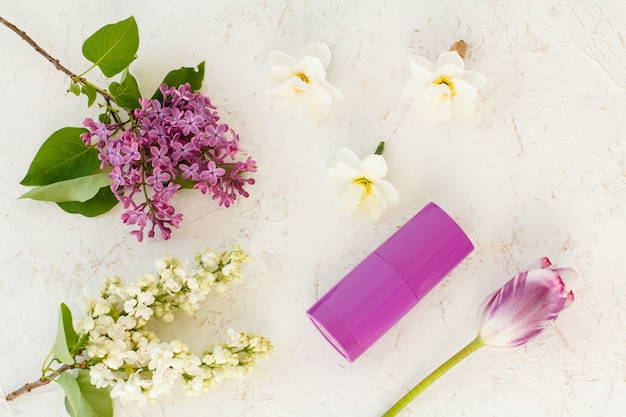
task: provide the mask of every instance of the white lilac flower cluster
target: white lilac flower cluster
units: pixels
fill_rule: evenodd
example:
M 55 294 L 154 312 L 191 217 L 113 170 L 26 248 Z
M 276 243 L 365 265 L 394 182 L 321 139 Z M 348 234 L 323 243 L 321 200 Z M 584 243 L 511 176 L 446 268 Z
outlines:
M 119 277 L 107 278 L 99 298 L 86 300 L 83 307 L 87 316 L 76 323 L 78 336 L 87 341 L 83 353 L 86 365 L 89 370 L 92 384 L 99 388 L 108 387 L 113 398 L 118 398 L 124 402 L 135 402 L 142 405 L 168 392 L 177 383 L 181 383 L 189 395 L 197 395 L 209 389 L 214 382 L 218 382 L 227 377 L 242 377 L 273 347 L 264 337 L 227 330 L 226 343 L 215 344 L 201 357 L 193 354 L 185 343 L 179 340 L 162 342 L 155 333 L 146 327 L 153 316 L 166 322 L 171 322 L 177 310 L 191 315 L 199 309 L 199 303 L 213 290 L 219 293 L 225 293 L 227 284 L 241 278 L 241 263 L 249 258 L 236 244 L 231 250 L 219 254 L 208 249 L 195 255 L 199 268 L 190 269 L 175 258 L 169 256 L 155 262 L 156 274 L 142 275 L 136 282 L 125 285 Z

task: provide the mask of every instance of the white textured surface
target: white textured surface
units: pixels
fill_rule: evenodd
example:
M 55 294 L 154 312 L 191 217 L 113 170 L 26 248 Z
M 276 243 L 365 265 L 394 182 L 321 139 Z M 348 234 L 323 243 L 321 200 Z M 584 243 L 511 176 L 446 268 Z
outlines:
M 169 253 L 191 261 L 194 251 L 238 241 L 253 257 L 244 280 L 223 298 L 213 300 L 181 329 L 164 329 L 201 349 L 230 326 L 268 336 L 276 350 L 244 380 L 221 383 L 208 395 L 189 399 L 177 393 L 144 408 L 116 405 L 115 416 L 262 416 L 361 417 L 379 415 L 405 391 L 474 336 L 477 310 L 482 298 L 540 255 L 579 270 L 575 303 L 563 313 L 554 326 L 526 346 L 513 350 L 482 349 L 437 382 L 405 411 L 405 416 L 623 416 L 626 408 L 625 342 L 626 154 L 626 4 L 622 1 L 348 1 L 135 1 L 23 0 L 3 3 L 1 15 L 21 27 L 63 63 L 78 73 L 88 66 L 79 51 L 84 39 L 102 25 L 135 15 L 140 29 L 139 59 L 132 66 L 145 91 L 150 91 L 170 69 L 207 60 L 203 91 L 219 106 L 221 116 L 239 132 L 244 146 L 258 162 L 259 170 L 249 198 L 226 210 L 192 192 L 177 196 L 177 207 L 186 217 L 170 241 L 136 242 L 119 220 L 120 208 L 95 220 L 69 215 L 49 204 L 17 199 L 26 189 L 18 184 L 43 140 L 58 127 L 79 125 L 85 116 L 95 116 L 95 110 L 85 111 L 83 100 L 64 94 L 68 80 L 13 33 L 0 26 L 0 90 L 2 94 L 0 164 L 2 182 L 0 228 L 0 388 L 3 395 L 38 377 L 39 368 L 52 343 L 59 303 L 65 301 L 76 311 L 78 297 L 96 292 L 103 277 L 118 273 L 128 280 L 151 270 L 154 259 Z M 352 267 L 430 200 L 438 203 L 460 222 L 475 244 L 477 250 L 357 362 L 350 364 L 337 354 L 315 330 L 303 312 Z M 399 93 L 409 74 L 407 56 L 414 53 L 433 60 L 459 37 L 471 44 L 467 67 L 487 75 L 482 110 L 472 121 L 431 129 L 410 111 Z M 271 49 L 297 54 L 304 45 L 318 41 L 328 43 L 334 55 L 327 78 L 345 94 L 326 122 L 316 125 L 286 119 L 269 111 L 263 63 Z M 387 141 L 388 178 L 398 189 L 402 201 L 375 224 L 357 216 L 338 217 L 324 171 L 342 145 L 364 156 L 381 140 Z M 0 416 L 65 416 L 62 390 L 53 384 L 0 406 Z

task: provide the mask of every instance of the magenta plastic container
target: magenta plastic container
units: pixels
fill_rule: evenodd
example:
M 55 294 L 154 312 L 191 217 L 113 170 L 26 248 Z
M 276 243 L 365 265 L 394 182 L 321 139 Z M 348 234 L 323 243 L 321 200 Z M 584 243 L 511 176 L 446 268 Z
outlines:
M 307 314 L 326 339 L 345 357 L 352 362 L 360 356 L 410 310 L 439 282 L 455 268 L 474 248 L 468 237 L 452 218 L 434 203 L 429 203 L 326 293 L 323 297 L 308 310 Z

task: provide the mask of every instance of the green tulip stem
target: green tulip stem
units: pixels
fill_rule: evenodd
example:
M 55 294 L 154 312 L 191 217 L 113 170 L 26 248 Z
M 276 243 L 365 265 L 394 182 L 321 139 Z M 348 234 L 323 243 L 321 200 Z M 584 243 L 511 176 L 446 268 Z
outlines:
M 382 417 L 391 417 L 395 416 L 405 407 L 420 394 L 434 382 L 453 367 L 472 353 L 484 346 L 484 342 L 479 335 L 476 338 L 436 369 L 419 383 L 397 402 L 386 412 L 384 413 Z

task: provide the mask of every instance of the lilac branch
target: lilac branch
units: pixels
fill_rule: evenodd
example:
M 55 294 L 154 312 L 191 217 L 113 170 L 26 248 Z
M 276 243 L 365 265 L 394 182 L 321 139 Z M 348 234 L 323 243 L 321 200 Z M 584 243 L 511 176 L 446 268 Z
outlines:
M 60 63 L 59 60 L 53 57 L 36 43 L 34 40 L 23 31 L 13 24 L 0 16 L 0 23 L 13 31 L 31 46 L 57 69 L 67 75 L 73 82 L 94 88 L 98 94 L 102 96 L 108 104 L 112 101 L 114 102 L 113 97 L 104 90 L 90 83 L 85 79 L 75 74 Z
M 74 368 L 74 365 L 63 365 L 63 366 L 49 374 L 41 377 L 41 378 L 34 382 L 25 384 L 20 388 L 12 392 L 6 396 L 6 400 L 10 401 L 16 398 L 21 395 L 29 392 L 37 388 L 44 386 L 48 384 L 62 373 L 66 371 Z

